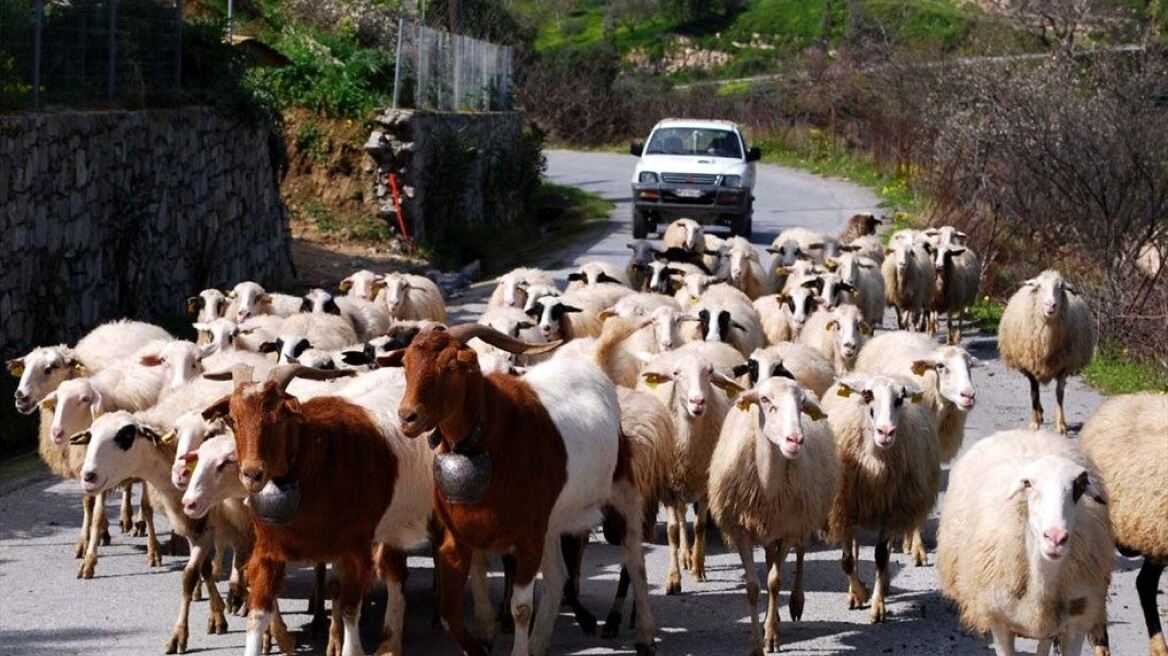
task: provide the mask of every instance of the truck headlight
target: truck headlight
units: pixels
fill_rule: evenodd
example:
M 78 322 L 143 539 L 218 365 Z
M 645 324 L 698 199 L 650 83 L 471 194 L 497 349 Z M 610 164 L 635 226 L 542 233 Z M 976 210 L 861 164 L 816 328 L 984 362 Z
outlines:
M 639 176 L 639 182 L 644 184 L 651 183 L 658 183 L 658 177 L 656 173 L 649 171 L 642 171 Z
M 738 175 L 727 175 L 722 177 L 722 186 L 729 187 L 742 187 L 742 176 Z

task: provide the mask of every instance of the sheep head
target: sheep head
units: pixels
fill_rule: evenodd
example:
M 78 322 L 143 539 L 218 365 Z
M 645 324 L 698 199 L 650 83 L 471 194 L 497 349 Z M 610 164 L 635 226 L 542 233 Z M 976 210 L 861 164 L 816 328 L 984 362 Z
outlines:
M 913 384 L 895 378 L 883 376 L 862 376 L 852 375 L 839 380 L 834 389 L 839 396 L 849 398 L 855 397 L 857 403 L 864 406 L 864 424 L 866 433 L 870 434 L 877 449 L 883 449 L 891 447 L 895 441 L 895 436 L 901 408 L 906 400 L 916 403 L 923 401 L 922 391 Z
M 1028 544 L 1037 546 L 1042 558 L 1051 562 L 1061 560 L 1071 548 L 1070 536 L 1073 531 L 1078 509 L 1085 496 L 1098 504 L 1106 504 L 1106 497 L 1102 487 L 1091 472 L 1072 460 L 1061 456 L 1047 455 L 1025 464 L 1006 492 L 1006 499 L 1026 502 L 1026 527 Z
M 76 446 L 86 446 L 86 452 L 80 475 L 80 484 L 85 494 L 94 495 L 110 489 L 128 478 L 136 477 L 142 469 L 144 459 L 150 457 L 150 453 L 162 443 L 161 436 L 151 428 L 142 424 L 129 412 L 117 411 L 98 417 L 87 430 L 71 437 L 70 443 Z
M 931 370 L 935 375 L 935 386 L 940 396 L 954 405 L 960 410 L 966 412 L 975 406 L 975 394 L 969 369 L 981 365 L 978 359 L 968 354 L 963 348 L 952 346 L 938 347 L 930 356 L 915 360 L 912 364 L 912 370 L 915 375 L 924 377 L 926 385 L 932 384 L 927 375 Z
M 1054 270 L 1046 270 L 1036 277 L 1026 281 L 1023 285 L 1035 296 L 1044 320 L 1050 321 L 1061 315 L 1065 311 L 1068 301 L 1068 294 L 1077 292 L 1063 277 L 1060 273 Z
M 794 380 L 781 376 L 767 379 L 741 395 L 738 400 L 739 409 L 744 409 L 757 404 L 760 408 L 760 422 L 762 435 L 770 442 L 779 448 L 785 458 L 794 459 L 800 455 L 804 441 L 802 414 L 806 414 L 814 421 L 826 418 L 813 392 L 806 391 Z
M 8 360 L 6 364 L 9 373 L 20 380 L 14 394 L 15 409 L 22 414 L 31 414 L 43 400 L 63 382 L 69 379 L 88 375 L 86 368 L 82 365 L 74 352 L 64 345 L 47 347 L 38 347 L 23 357 Z
M 685 412 L 693 418 L 700 418 L 707 410 L 709 398 L 713 392 L 712 386 L 720 387 L 731 395 L 735 395 L 743 389 L 733 379 L 716 369 L 711 361 L 697 353 L 673 351 L 656 357 L 645 353 L 636 354 L 648 364 L 641 373 L 642 385 L 652 390 L 662 383 L 672 383 L 671 403 L 683 405 Z

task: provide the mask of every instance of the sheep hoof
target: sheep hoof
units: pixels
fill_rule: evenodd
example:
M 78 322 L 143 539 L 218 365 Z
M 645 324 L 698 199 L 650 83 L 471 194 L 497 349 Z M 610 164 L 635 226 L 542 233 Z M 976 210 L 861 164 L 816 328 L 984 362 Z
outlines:
M 928 566 L 927 553 L 922 544 L 916 543 L 912 549 L 912 553 L 914 564 L 917 567 Z
M 652 643 L 635 643 L 635 652 L 637 656 L 654 656 L 656 653 L 656 646 Z
M 261 640 L 261 653 L 268 654 L 272 653 L 272 648 L 273 642 L 271 634 L 270 629 L 264 633 Z
M 1093 656 L 1111 656 L 1110 648 L 1103 646 L 1095 646 L 1094 649 Z
M 774 632 L 768 631 L 764 639 L 765 649 L 766 653 L 778 653 L 780 650 L 780 641 L 778 632 L 776 629 Z
M 127 515 L 123 517 L 119 518 L 119 526 L 120 530 L 123 535 L 133 530 L 133 523 Z
M 86 540 L 82 539 L 77 542 L 75 549 L 75 558 L 79 559 L 83 557 L 87 549 L 87 544 Z
M 108 529 L 102 531 L 99 540 L 99 546 L 109 546 L 111 543 L 111 537 Z
M 147 554 L 148 562 L 148 566 L 153 567 L 162 567 L 163 561 L 161 554 L 161 549 L 156 544 L 148 547 Z
M 706 575 L 704 569 L 704 565 L 699 566 L 695 566 L 691 573 L 695 581 L 702 582 L 706 582 L 707 580 Z
M 680 575 L 675 573 L 670 573 L 667 579 L 666 586 L 666 595 L 677 595 L 681 593 L 682 589 Z
M 866 586 L 861 583 L 856 583 L 849 591 L 848 604 L 849 602 L 849 609 L 856 609 L 861 607 L 869 600 L 869 592 Z
M 800 590 L 792 592 L 789 601 L 789 610 L 792 621 L 800 621 L 804 610 L 804 593 Z
M 611 639 L 617 637 L 622 619 L 622 614 L 611 610 L 607 617 L 604 625 L 601 631 L 601 637 L 605 639 Z
M 92 579 L 95 571 L 97 560 L 96 556 L 86 555 L 79 569 L 78 578 L 83 579 Z
M 176 629 L 174 633 L 168 642 L 165 653 L 169 654 L 173 654 L 177 653 L 182 654 L 187 652 L 187 644 L 188 634 L 184 627 L 183 629 Z
M 1068 433 L 1068 426 L 1065 421 L 1060 421 L 1056 423 L 1056 429 L 1059 434 L 1065 437 Z
M 133 527 L 132 537 L 145 537 L 148 535 L 146 523 L 145 521 L 139 521 L 134 523 L 134 529 Z
M 195 585 L 192 594 L 192 600 L 196 602 L 200 602 L 204 600 L 203 593 L 203 581 L 198 581 Z
M 325 652 L 325 656 L 341 656 L 341 640 L 335 636 L 330 636 Z
M 219 611 L 212 611 L 208 621 L 208 634 L 224 634 L 227 630 L 227 621 L 221 610 Z
M 883 623 L 887 618 L 887 614 L 885 604 L 882 598 L 877 600 L 873 600 L 870 612 L 870 616 L 873 623 Z
M 277 632 L 273 637 L 279 649 L 280 653 L 291 654 L 296 653 L 297 644 L 294 636 L 288 632 L 286 626 L 281 626 L 281 630 Z

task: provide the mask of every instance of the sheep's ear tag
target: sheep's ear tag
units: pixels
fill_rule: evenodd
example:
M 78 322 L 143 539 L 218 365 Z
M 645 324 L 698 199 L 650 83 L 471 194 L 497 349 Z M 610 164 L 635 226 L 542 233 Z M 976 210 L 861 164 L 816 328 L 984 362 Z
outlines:
M 757 401 L 749 398 L 744 398 L 737 402 L 738 409 L 742 411 L 746 411 Z M 737 396 L 737 392 L 734 392 L 734 395 Z
M 73 367 L 78 375 L 84 377 L 88 375 L 87 368 L 83 364 L 79 362 L 74 362 Z
M 41 406 L 45 411 L 50 412 L 54 412 L 56 405 L 56 399 L 46 399 L 41 402 Z
M 23 375 L 25 368 L 23 364 L 15 363 L 9 366 L 9 370 L 10 374 L 14 377 L 19 378 Z
M 922 362 L 917 362 L 912 365 L 912 371 L 914 375 L 921 376 L 930 368 Z
M 912 403 L 917 404 L 922 403 L 924 396 L 923 392 L 919 392 L 921 393 L 913 394 L 910 398 Z
M 660 381 L 655 377 L 650 376 L 645 378 L 644 381 L 646 385 L 649 389 L 655 389 L 659 385 Z
M 84 445 L 88 445 L 91 439 L 91 431 L 85 431 L 71 437 L 69 441 L 71 445 L 81 446 Z
M 852 395 L 853 391 L 850 387 L 843 385 L 839 385 L 837 388 L 837 395 L 841 397 L 847 398 Z
M 175 442 L 176 434 L 176 429 L 171 429 L 162 434 L 159 438 L 159 443 L 164 444 L 170 444 Z

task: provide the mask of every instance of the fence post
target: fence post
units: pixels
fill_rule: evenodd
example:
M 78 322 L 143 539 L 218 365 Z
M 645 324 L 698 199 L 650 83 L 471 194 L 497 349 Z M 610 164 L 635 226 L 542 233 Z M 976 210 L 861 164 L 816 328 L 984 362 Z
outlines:
M 42 52 L 43 8 L 43 0 L 35 0 L 34 7 L 35 17 L 34 40 L 33 75 L 32 79 L 33 85 L 33 108 L 38 111 L 40 107 L 41 66 Z
M 117 0 L 108 0 L 109 4 L 108 49 L 108 101 L 113 102 L 115 98 L 116 88 L 116 30 L 117 8 Z
M 182 69 L 183 49 L 183 28 L 184 26 L 182 14 L 182 0 L 175 0 L 176 11 L 177 33 L 176 75 L 176 83 L 179 90 L 182 91 L 182 79 L 183 73 Z
M 401 68 L 402 54 L 403 32 L 405 28 L 405 18 L 399 19 L 399 27 L 397 36 L 397 40 L 395 60 L 395 75 L 392 108 L 396 110 L 399 105 L 400 91 L 402 75 Z

